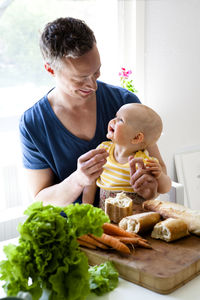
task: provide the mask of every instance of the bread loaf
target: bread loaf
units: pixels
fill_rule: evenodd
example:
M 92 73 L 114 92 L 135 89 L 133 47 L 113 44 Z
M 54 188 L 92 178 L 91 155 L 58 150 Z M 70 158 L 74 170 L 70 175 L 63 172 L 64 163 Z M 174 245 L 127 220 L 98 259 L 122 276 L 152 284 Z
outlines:
M 129 232 L 139 233 L 146 231 L 151 230 L 156 223 L 159 222 L 160 218 L 160 214 L 155 212 L 143 212 L 145 213 L 141 213 L 129 216 L 122 219 L 119 223 L 119 227 Z
M 165 220 L 160 222 L 155 225 L 151 234 L 151 237 L 157 239 L 161 239 L 167 242 L 170 242 L 179 239 L 188 235 L 189 234 L 187 224 L 181 219 L 180 219 L 169 218 Z
M 154 200 L 148 200 L 143 203 L 143 208 L 146 210 L 157 212 L 165 219 L 168 218 L 179 218 L 181 219 L 187 224 L 189 232 L 197 235 L 200 236 L 200 211 L 193 210 L 185 207 L 182 205 L 175 203 L 167 201 L 161 201 L 156 199 Z
M 110 197 L 105 200 L 105 213 L 109 216 L 110 220 L 114 222 L 114 223 L 118 223 L 121 219 L 127 216 L 132 214 L 133 207 L 133 203 L 131 198 L 127 197 L 125 193 L 121 192 L 122 193 L 118 193 L 115 198 Z

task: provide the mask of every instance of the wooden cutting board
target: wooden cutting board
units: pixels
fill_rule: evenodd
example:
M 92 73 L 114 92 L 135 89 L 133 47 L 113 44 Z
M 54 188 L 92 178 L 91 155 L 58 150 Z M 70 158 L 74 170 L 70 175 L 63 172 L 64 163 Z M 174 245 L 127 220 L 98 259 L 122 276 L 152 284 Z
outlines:
M 153 249 L 136 248 L 131 255 L 120 254 L 113 250 L 108 251 L 100 250 L 90 250 L 82 247 L 82 249 L 86 254 L 91 265 L 99 264 L 108 260 L 113 262 L 121 277 L 127 280 L 159 293 L 164 294 L 168 294 L 181 286 L 199 274 L 200 274 L 200 237 L 190 236 L 171 243 L 167 243 L 163 241 L 153 239 L 149 236 L 145 236 L 152 245 Z

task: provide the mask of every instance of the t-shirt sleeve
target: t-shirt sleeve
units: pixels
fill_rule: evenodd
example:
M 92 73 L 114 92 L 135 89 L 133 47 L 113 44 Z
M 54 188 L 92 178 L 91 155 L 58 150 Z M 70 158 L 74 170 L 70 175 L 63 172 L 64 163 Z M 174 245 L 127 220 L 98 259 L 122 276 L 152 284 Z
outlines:
M 19 124 L 19 129 L 21 146 L 22 154 L 22 158 L 23 166 L 28 169 L 44 169 L 49 168 L 49 166 L 45 160 L 43 156 L 38 149 L 36 145 L 31 137 L 31 135 L 24 121 L 23 115 L 22 117 Z
M 123 95 L 124 103 L 124 104 L 129 103 L 141 103 L 141 102 L 137 96 L 133 93 L 127 90 L 125 90 Z

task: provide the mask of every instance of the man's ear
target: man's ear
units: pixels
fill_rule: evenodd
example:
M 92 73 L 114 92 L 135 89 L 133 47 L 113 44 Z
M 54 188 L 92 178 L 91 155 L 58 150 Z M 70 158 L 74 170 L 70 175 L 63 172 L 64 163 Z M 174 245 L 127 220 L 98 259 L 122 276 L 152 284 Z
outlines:
M 131 143 L 134 144 L 138 144 L 144 141 L 144 134 L 141 132 L 139 132 L 133 139 L 132 137 Z
M 50 67 L 51 66 L 47 63 L 46 62 L 44 66 L 47 71 L 53 75 L 54 75 L 54 70 Z

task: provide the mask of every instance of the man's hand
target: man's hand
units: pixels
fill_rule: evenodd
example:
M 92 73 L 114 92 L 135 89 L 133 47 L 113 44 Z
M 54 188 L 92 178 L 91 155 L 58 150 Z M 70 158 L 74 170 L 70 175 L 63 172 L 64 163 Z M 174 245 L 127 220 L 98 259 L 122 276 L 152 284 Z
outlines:
M 131 156 L 129 157 L 130 173 L 130 183 L 132 186 L 135 192 L 142 197 L 147 200 L 154 198 L 157 194 L 158 183 L 154 176 L 150 175 L 148 169 L 146 169 L 142 158 L 135 158 Z M 137 169 L 136 167 L 137 164 Z
M 108 154 L 105 149 L 101 148 L 103 149 L 95 149 L 88 152 L 79 157 L 77 167 L 77 171 L 76 171 L 78 179 L 79 184 L 83 187 L 89 185 L 90 185 L 99 177 L 103 170 L 103 166 L 106 162 L 106 157 L 107 159 Z

